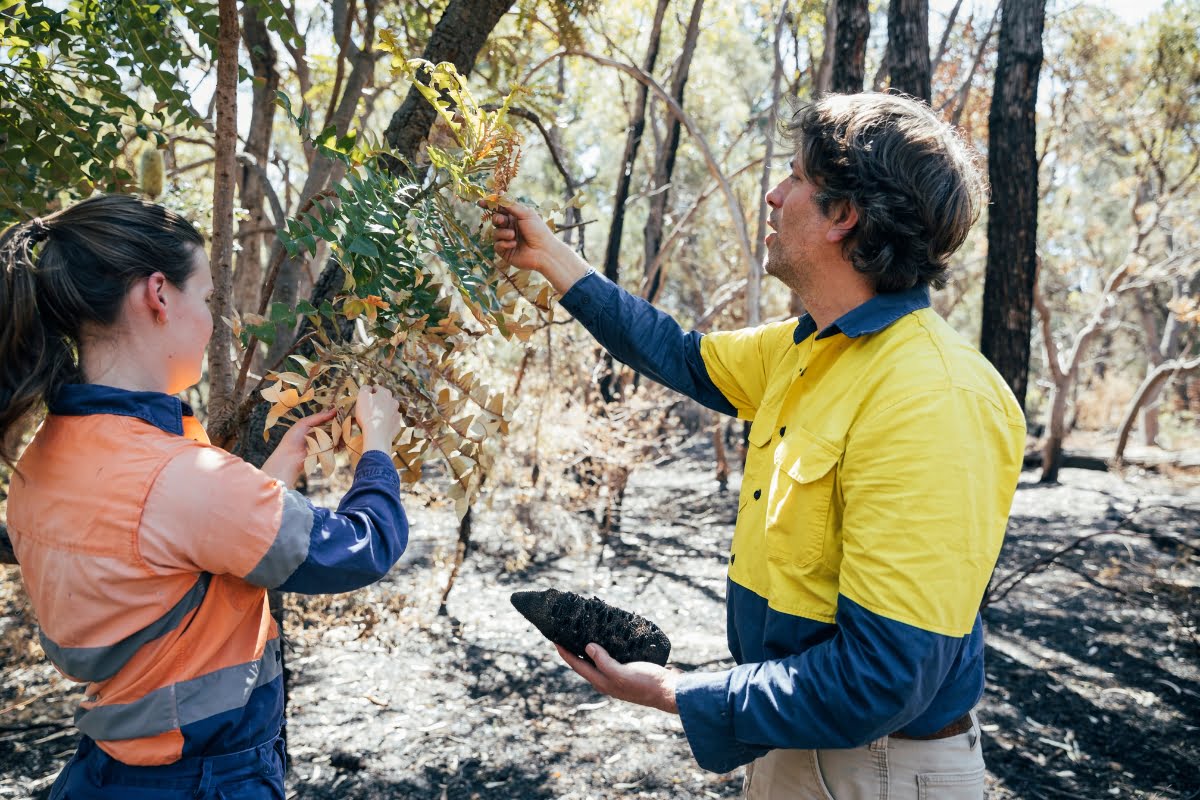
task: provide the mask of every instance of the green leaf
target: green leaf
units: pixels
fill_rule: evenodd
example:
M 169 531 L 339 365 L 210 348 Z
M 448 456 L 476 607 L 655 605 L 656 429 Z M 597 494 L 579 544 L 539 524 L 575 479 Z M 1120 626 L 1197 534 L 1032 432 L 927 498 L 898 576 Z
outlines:
M 354 239 L 347 248 L 347 251 L 356 254 L 374 258 L 378 258 L 380 254 L 379 250 L 375 243 L 365 237 L 361 236 Z

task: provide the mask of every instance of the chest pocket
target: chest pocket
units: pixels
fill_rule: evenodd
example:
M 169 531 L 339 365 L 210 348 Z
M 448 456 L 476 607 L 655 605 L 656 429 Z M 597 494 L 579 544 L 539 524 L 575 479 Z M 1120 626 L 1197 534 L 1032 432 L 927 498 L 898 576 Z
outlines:
M 768 559 L 799 567 L 811 565 L 825 557 L 832 560 L 836 554 L 825 552 L 835 547 L 834 527 L 840 515 L 835 512 L 837 465 L 843 453 L 842 449 L 798 426 L 791 426 L 786 429 L 773 454 L 774 465 L 766 523 L 766 540 Z

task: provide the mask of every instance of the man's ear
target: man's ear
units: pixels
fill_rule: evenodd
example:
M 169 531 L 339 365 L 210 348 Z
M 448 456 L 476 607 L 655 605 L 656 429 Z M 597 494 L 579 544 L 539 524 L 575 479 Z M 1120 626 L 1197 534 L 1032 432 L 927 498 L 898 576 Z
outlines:
M 155 321 L 161 324 L 167 321 L 168 312 L 165 288 L 168 283 L 163 272 L 156 272 L 138 282 L 140 286 L 135 292 L 135 302 L 144 306 Z
M 826 238 L 830 243 L 843 242 L 853 234 L 858 222 L 858 211 L 851 202 L 843 202 L 831 210 L 831 224 L 827 231 Z

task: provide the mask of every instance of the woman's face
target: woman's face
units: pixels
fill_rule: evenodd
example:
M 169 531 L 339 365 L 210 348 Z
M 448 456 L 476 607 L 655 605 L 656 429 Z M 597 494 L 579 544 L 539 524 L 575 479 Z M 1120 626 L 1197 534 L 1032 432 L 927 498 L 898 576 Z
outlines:
M 202 373 L 205 351 L 213 331 L 213 320 L 209 304 L 214 289 L 207 255 L 201 247 L 193 249 L 193 271 L 182 287 L 175 287 L 168 282 L 162 287 L 168 310 L 166 324 L 161 329 L 162 340 L 158 343 L 165 362 L 168 394 L 176 394 L 198 383 Z

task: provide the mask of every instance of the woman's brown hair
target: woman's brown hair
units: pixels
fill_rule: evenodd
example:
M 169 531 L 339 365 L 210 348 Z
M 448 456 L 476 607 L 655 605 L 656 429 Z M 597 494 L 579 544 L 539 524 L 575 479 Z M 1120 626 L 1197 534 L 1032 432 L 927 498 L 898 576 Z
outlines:
M 10 226 L 0 236 L 0 408 L 0 458 L 12 465 L 15 446 L 8 435 L 17 423 L 66 384 L 81 382 L 78 354 L 83 330 L 108 327 L 117 322 L 127 293 L 134 282 L 160 271 L 171 284 L 181 289 L 193 272 L 195 250 L 204 246 L 203 238 L 188 221 L 163 207 L 131 196 L 111 195 L 90 198 L 48 216 Z

